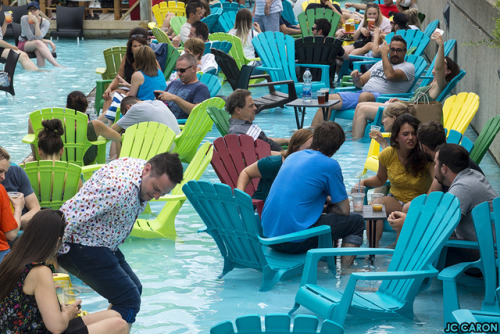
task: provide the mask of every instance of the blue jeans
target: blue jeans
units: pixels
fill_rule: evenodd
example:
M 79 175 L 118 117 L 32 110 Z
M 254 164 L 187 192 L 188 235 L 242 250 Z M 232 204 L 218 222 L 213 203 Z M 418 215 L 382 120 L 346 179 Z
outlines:
M 70 249 L 68 253 L 58 256 L 58 263 L 69 272 L 79 278 L 107 300 L 113 306 L 110 308 L 121 314 L 122 318 L 129 323 L 135 322 L 135 318 L 140 309 L 142 288 L 140 281 L 126 261 L 123 254 L 119 249 L 114 252 L 105 247 L 92 247 L 69 243 Z
M 279 20 L 281 13 L 282 12 L 277 12 L 279 13 L 274 13 L 267 15 L 269 16 L 263 15 L 255 15 L 254 18 L 254 22 L 257 22 L 260 26 L 262 32 L 270 31 L 279 32 Z

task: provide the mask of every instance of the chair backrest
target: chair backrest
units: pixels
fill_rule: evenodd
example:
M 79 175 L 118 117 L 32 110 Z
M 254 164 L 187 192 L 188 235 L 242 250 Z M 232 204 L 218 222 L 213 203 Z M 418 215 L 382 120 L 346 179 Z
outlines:
M 281 14 L 285 20 L 294 25 L 297 25 L 298 23 L 295 18 L 295 15 L 293 11 L 293 5 L 288 0 L 284 0 L 283 2 L 282 0 L 283 10 Z
M 479 245 L 481 267 L 484 279 L 485 293 L 481 309 L 483 311 L 492 311 L 497 312 L 500 308 L 500 302 L 497 290 L 500 288 L 499 280 L 497 275 L 500 271 L 500 267 L 498 264 L 498 255 L 496 255 L 496 251 L 500 245 L 500 197 L 493 199 L 492 208 L 490 212 L 490 203 L 484 202 L 476 206 L 472 211 L 472 215 Z
M 211 14 L 206 17 L 205 17 L 200 20 L 206 24 L 209 30 L 209 33 L 213 33 L 214 31 L 215 26 L 218 24 L 220 14 Z
M 307 36 L 308 37 L 299 38 L 295 40 L 296 59 L 297 63 L 308 64 L 335 64 L 337 56 L 342 46 L 343 41 L 330 37 L 325 38 L 321 37 Z M 321 81 L 321 69 L 310 69 L 312 75 L 313 81 Z M 299 69 L 301 78 L 306 69 L 302 67 Z
M 406 61 L 411 63 L 414 64 L 415 70 L 415 75 L 413 83 L 409 90 L 411 92 L 416 85 L 419 80 L 420 76 L 422 75 L 424 71 L 427 66 L 427 63 L 425 59 L 421 56 L 410 55 L 406 57 Z
M 233 90 L 238 89 L 238 83 L 240 75 L 240 70 L 234 58 L 220 50 L 216 49 L 211 49 L 211 53 L 214 54 L 216 62 L 226 77 L 227 83 L 228 81 Z
M 463 92 L 456 95 L 454 95 L 447 98 L 443 106 L 443 126 L 449 130 L 455 130 L 463 134 L 467 128 L 479 107 L 479 96 L 474 93 L 469 93 Z
M 21 17 L 24 15 L 28 14 L 27 7 L 27 5 L 17 6 L 9 6 L 4 5 L 2 8 L 1 15 L 3 16 L 2 18 L 2 22 L 3 24 L 4 15 L 3 13 L 10 11 L 12 11 L 13 23 L 21 24 L 20 23 Z
M 64 151 L 61 160 L 73 163 L 83 167 L 83 157 L 86 151 L 91 145 L 87 137 L 88 117 L 86 114 L 67 108 L 44 108 L 46 109 L 36 110 L 29 115 L 35 135 L 35 140 L 34 144 L 37 149 L 38 144 L 37 140 L 38 134 L 43 128 L 42 125 L 42 121 L 46 119 L 59 119 L 63 122 L 64 134 L 62 138 L 64 145 Z M 38 150 L 35 150 L 37 157 L 39 161 Z
M 233 28 L 235 23 L 236 17 L 236 11 L 225 11 L 220 15 L 219 19 L 219 23 L 221 27 L 224 31 L 226 33 Z
M 388 272 L 429 270 L 460 220 L 461 216 L 460 204 L 458 199 L 450 193 L 434 192 L 428 195 L 422 195 L 412 200 L 409 210 L 407 215 L 391 261 L 387 270 Z M 411 306 L 416 295 L 422 283 L 422 279 L 407 279 L 405 280 L 389 280 L 382 283 L 377 293 L 387 296 Z
M 115 78 L 119 70 L 122 59 L 126 54 L 127 48 L 123 46 L 116 47 L 112 47 L 104 50 L 103 53 L 106 69 L 102 76 L 102 80 L 111 80 Z
M 129 127 L 128 127 L 122 137 L 122 147 L 120 153 L 120 157 L 128 157 L 139 158 L 144 160 L 148 160 L 158 154 L 163 153 L 168 151 L 174 141 L 176 135 L 172 130 L 165 125 L 155 122 L 142 122 Z
M 412 29 L 406 30 L 400 29 L 396 33 L 404 38 L 407 43 L 407 49 L 409 50 L 414 47 L 416 48 L 412 55 L 418 56 L 422 55 L 430 40 L 429 36 L 425 36 L 423 32 L 419 30 L 414 30 Z M 389 45 L 391 40 L 394 35 L 394 31 L 386 36 L 386 40 Z
M 167 55 L 167 59 L 165 65 L 165 69 L 164 74 L 165 80 L 169 80 L 172 73 L 176 65 L 176 62 L 180 55 L 179 51 L 172 45 L 168 43 L 167 48 L 168 46 Z
M 206 109 L 209 116 L 212 120 L 216 126 L 221 135 L 221 136 L 225 136 L 227 134 L 229 127 L 229 122 L 230 116 L 224 108 L 210 107 Z
M 437 101 L 441 102 L 450 94 L 452 90 L 458 83 L 466 74 L 465 70 L 460 70 L 459 74 L 458 74 L 450 81 L 439 95 L 436 100 Z
M 17 63 L 20 55 L 19 53 L 10 51 L 8 54 L 6 62 L 4 68 L 4 70 L 8 75 L 10 79 L 10 83 L 9 86 L 5 87 L 0 86 L 0 91 L 6 91 L 4 92 L 9 93 L 13 96 L 15 96 L 14 83 L 14 76 Z
M 156 25 L 161 27 L 163 23 L 165 15 L 164 14 L 163 15 L 159 5 L 165 2 L 160 2 L 162 3 L 157 4 L 152 7 L 152 12 L 154 16 L 157 23 L 158 24 Z
M 220 82 L 219 81 L 217 76 L 209 73 L 203 73 L 202 75 L 198 74 L 198 78 L 200 82 L 204 83 L 208 88 L 210 93 L 210 97 L 216 97 L 221 88 L 222 87 Z
M 449 130 L 447 134 L 447 138 L 446 142 L 449 143 L 455 144 L 459 144 L 462 146 L 470 153 L 473 148 L 474 144 L 469 138 L 459 132 L 455 130 Z
M 170 23 L 171 27 L 177 36 L 179 36 L 182 26 L 186 23 L 187 19 L 185 16 L 176 16 L 171 18 Z
M 269 144 L 259 139 L 255 140 L 250 136 L 246 135 L 240 135 L 231 134 L 217 138 L 213 143 L 215 149 L 211 163 L 221 182 L 228 185 L 232 188 L 236 188 L 239 175 L 246 167 L 263 158 L 271 155 L 271 150 Z M 252 196 L 256 190 L 260 179 L 255 178 L 250 182 L 245 190 L 246 193 Z
M 314 8 L 301 13 L 298 16 L 299 23 L 301 29 L 302 37 L 313 36 L 312 30 L 315 20 L 323 18 L 328 20 L 331 24 L 331 29 L 328 36 L 334 36 L 341 18 L 339 14 L 330 9 L 320 8 Z
M 479 164 L 482 159 L 499 131 L 500 131 L 500 115 L 499 115 L 487 121 L 478 137 L 475 142 L 473 150 L 471 152 L 470 157 L 475 163 Z
M 234 58 L 239 69 L 240 69 L 242 65 L 246 65 L 250 62 L 244 55 L 242 43 L 239 37 L 225 33 L 214 33 L 209 35 L 209 40 L 214 41 L 226 41 L 231 42 L 232 46 L 229 52 L 229 55 Z
M 439 24 L 439 20 L 437 19 L 429 23 L 424 31 L 424 35 L 428 36 L 430 38 L 433 32 L 435 31 Z
M 221 108 L 226 104 L 221 98 L 214 97 L 204 101 L 193 108 L 188 117 L 183 130 L 177 137 L 175 141 L 176 146 L 173 151 L 178 154 L 181 161 L 189 163 L 195 154 L 198 147 L 205 136 L 212 128 L 213 122 L 206 112 L 206 109 L 213 106 Z
M 81 167 L 71 163 L 60 161 L 36 161 L 29 162 L 22 166 L 28 176 L 31 185 L 37 197 L 41 207 L 48 207 L 55 210 L 60 208 L 62 204 L 74 196 L 77 192 L 81 174 Z
M 159 43 L 163 43 L 172 44 L 171 40 L 170 39 L 167 34 L 160 29 L 156 27 L 155 26 L 152 30 L 152 32 L 158 42 Z
M 246 8 L 244 5 L 241 5 L 236 2 L 231 3 L 229 2 L 222 2 L 222 4 L 223 12 L 232 11 L 233 11 L 237 12 L 239 9 Z
M 304 1 L 301 5 L 303 10 L 303 12 L 305 12 L 308 5 L 314 3 L 318 4 L 322 1 L 318 0 L 308 0 Z
M 230 42 L 226 41 L 208 41 L 210 42 L 205 42 L 205 49 L 204 54 L 210 53 L 211 48 L 220 50 L 223 52 L 227 54 L 230 50 L 232 46 L 232 44 Z
M 83 24 L 85 13 L 85 6 L 73 7 L 62 6 L 56 5 L 56 17 L 57 31 L 72 30 L 80 30 L 80 37 L 84 36 L 83 35 Z

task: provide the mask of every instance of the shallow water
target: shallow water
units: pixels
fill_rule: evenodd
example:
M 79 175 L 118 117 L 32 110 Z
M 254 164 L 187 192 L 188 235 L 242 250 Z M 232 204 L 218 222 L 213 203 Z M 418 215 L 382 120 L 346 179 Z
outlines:
M 210 236 L 196 232 L 205 225 L 187 200 L 176 218 L 177 240 L 129 238 L 121 247 L 128 261 L 143 283 L 142 308 L 133 327 L 132 333 L 205 333 L 216 323 L 249 314 L 287 313 L 293 304 L 295 293 L 299 286 L 300 276 L 279 283 L 269 292 L 259 292 L 262 273 L 248 269 L 236 269 L 219 279 L 223 263 L 218 249 Z M 98 77 L 94 72 L 95 68 L 103 65 L 102 49 L 125 43 L 117 40 L 86 40 L 77 47 L 74 41 L 57 41 L 58 61 L 69 69 L 55 69 L 50 64 L 46 67 L 51 72 L 29 73 L 18 68 L 15 78 L 16 96 L 15 100 L 0 93 L 0 113 L 2 120 L 0 127 L 0 143 L 11 153 L 13 162 L 20 162 L 29 152 L 29 146 L 20 142 L 26 132 L 28 113 L 43 107 L 65 106 L 65 96 L 72 90 L 80 90 L 87 94 L 92 90 Z M 442 290 L 440 282 L 435 281 L 430 288 L 418 296 L 415 302 L 415 321 L 405 319 L 375 320 L 348 316 L 345 327 L 347 333 L 442 333 Z M 350 122 L 339 120 L 349 138 L 335 156 L 342 168 L 347 189 L 356 182 L 363 166 L 368 144 L 350 141 Z M 271 137 L 290 137 L 296 126 L 292 108 L 261 112 L 254 121 Z M 93 312 L 107 307 L 107 301 L 83 285 L 83 309 Z M 482 293 L 477 285 L 462 286 L 464 307 L 479 308 Z M 320 266 L 319 280 L 332 288 L 344 288 L 346 276 L 339 276 Z M 498 192 L 500 188 L 498 168 L 488 155 L 481 165 Z M 372 269 L 382 270 L 387 267 L 389 259 L 377 256 L 374 269 L 362 259 L 356 260 L 356 267 L 361 270 Z M 202 177 L 203 181 L 219 182 L 215 173 L 210 165 Z M 215 127 L 204 140 L 212 141 L 220 135 Z M 382 241 L 383 246 L 393 242 L 393 235 L 386 233 Z M 311 110 L 306 116 L 305 125 L 309 125 L 314 114 Z M 227 83 L 220 94 L 227 95 L 231 91 Z M 380 282 L 366 285 L 363 289 L 375 289 Z M 469 129 L 467 134 L 472 140 L 476 135 Z M 307 309 L 300 308 L 298 313 L 310 313 Z M 82 282 L 74 278 L 73 283 L 81 286 Z M 152 205 L 154 211 L 161 209 L 160 205 Z

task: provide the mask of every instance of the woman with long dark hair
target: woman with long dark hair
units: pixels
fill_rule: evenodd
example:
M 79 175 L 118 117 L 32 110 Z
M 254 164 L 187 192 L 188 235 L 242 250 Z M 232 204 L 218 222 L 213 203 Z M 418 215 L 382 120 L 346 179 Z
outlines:
M 55 269 L 50 263 L 55 262 L 55 256 L 60 246 L 66 223 L 62 211 L 48 209 L 40 211 L 34 216 L 21 237 L 17 240 L 12 249 L 0 265 L 0 315 L 0 327 L 3 331 L 17 333 L 43 333 L 47 332 L 58 333 L 128 333 L 128 326 L 116 311 L 109 310 L 98 312 L 87 316 L 77 317 L 81 300 L 77 300 L 71 304 L 59 304 L 56 294 L 56 289 L 52 275 Z

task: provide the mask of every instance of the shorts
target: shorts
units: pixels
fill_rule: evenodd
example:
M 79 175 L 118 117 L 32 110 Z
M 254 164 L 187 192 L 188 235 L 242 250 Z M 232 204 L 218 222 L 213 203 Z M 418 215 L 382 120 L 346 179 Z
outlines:
M 396 199 L 392 193 L 389 193 L 387 196 L 391 197 L 398 201 L 403 207 L 405 204 L 407 204 L 402 201 Z
M 18 46 L 17 46 L 19 50 L 24 51 L 25 51 L 24 48 L 27 41 L 19 41 L 18 44 Z
M 71 320 L 70 319 L 67 329 L 62 333 L 65 334 L 87 334 L 89 333 L 86 325 L 81 317 L 77 317 Z
M 357 105 L 359 100 L 359 96 L 365 91 L 360 90 L 353 92 L 349 91 L 345 92 L 340 92 L 337 94 L 341 97 L 342 101 L 342 106 L 340 110 L 355 109 Z M 375 98 L 375 99 L 382 94 L 374 92 L 368 92 L 373 94 Z

